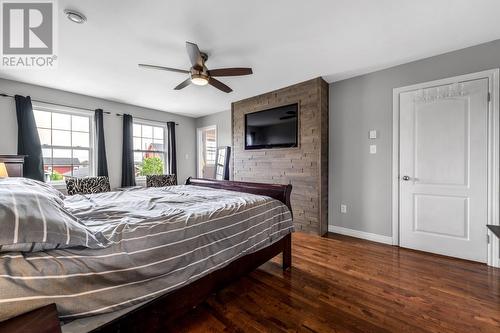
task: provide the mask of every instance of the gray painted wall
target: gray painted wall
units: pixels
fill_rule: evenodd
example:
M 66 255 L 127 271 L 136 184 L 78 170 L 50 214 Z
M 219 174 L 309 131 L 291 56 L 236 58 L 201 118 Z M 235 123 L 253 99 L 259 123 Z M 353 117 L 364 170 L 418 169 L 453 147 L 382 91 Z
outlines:
M 29 95 L 34 99 L 57 103 L 83 107 L 92 109 L 101 108 L 114 114 L 105 116 L 105 136 L 108 166 L 111 184 L 113 188 L 120 186 L 121 178 L 122 122 L 122 118 L 115 115 L 117 113 L 124 113 L 153 120 L 164 121 L 174 121 L 180 124 L 176 127 L 177 145 L 178 173 L 179 182 L 183 182 L 187 177 L 195 175 L 195 136 L 196 120 L 192 118 L 115 102 L 34 85 L 0 79 L 0 91 L 9 94 Z M 0 154 L 17 154 L 17 125 L 14 100 L 10 98 L 0 97 Z
M 329 224 L 387 236 L 392 236 L 391 208 L 392 136 L 392 92 L 393 88 L 470 73 L 496 68 L 500 68 L 500 39 L 492 42 L 417 61 L 380 71 L 330 84 L 330 111 L 329 132 L 330 136 L 329 167 L 330 180 L 329 187 Z M 378 130 L 379 138 L 375 140 L 368 140 L 368 132 L 371 128 Z M 369 155 L 369 146 L 372 142 L 377 144 L 377 154 Z M 340 203 L 348 205 L 347 214 L 340 214 Z

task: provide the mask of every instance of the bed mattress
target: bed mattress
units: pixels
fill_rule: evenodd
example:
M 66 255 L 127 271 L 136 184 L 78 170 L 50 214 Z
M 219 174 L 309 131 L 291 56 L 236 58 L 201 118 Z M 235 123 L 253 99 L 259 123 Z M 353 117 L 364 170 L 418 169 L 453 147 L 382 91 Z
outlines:
M 243 256 L 268 246 L 293 231 L 292 217 L 288 208 L 281 202 L 265 196 L 186 185 L 159 188 L 152 188 L 67 197 L 63 205 L 90 229 L 105 236 L 109 241 L 109 246 L 103 249 L 77 248 L 60 249 L 31 253 L 12 252 L 0 255 L 0 321 L 47 304 L 56 302 L 61 319 L 65 320 L 115 311 L 149 300 L 181 287 L 218 269 Z

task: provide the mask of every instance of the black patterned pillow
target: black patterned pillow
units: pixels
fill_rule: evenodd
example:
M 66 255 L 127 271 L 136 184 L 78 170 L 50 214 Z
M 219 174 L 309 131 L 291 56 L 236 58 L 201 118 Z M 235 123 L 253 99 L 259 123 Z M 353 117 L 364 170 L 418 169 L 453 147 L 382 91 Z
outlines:
M 176 176 L 175 174 L 172 174 L 168 175 L 147 175 L 146 178 L 146 186 L 149 187 L 161 187 L 177 185 L 177 181 Z
M 110 187 L 109 178 L 106 176 L 101 176 L 97 177 L 73 178 L 67 178 L 65 179 L 68 195 L 83 194 L 89 194 L 106 192 L 110 192 Z

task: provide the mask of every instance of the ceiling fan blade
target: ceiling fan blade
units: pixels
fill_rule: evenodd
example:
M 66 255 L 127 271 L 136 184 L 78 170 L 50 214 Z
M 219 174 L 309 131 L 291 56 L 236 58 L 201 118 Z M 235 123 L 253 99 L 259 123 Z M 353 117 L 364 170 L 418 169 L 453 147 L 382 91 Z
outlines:
M 179 90 L 184 88 L 191 84 L 191 78 L 189 78 L 187 79 L 175 87 L 174 90 Z
M 222 69 L 217 69 L 209 70 L 209 75 L 214 77 L 229 76 L 238 76 L 254 74 L 251 68 L 220 68 Z
M 232 92 L 232 89 L 223 83 L 211 77 L 210 76 L 208 83 L 218 89 L 224 92 L 228 93 Z
M 139 67 L 154 69 L 169 71 L 174 72 L 182 73 L 186 74 L 190 73 L 190 71 L 179 69 L 166 67 L 162 66 L 145 64 L 138 64 Z
M 191 62 L 192 66 L 198 69 L 202 69 L 203 67 L 203 59 L 200 52 L 198 45 L 190 42 L 186 42 L 186 49 Z

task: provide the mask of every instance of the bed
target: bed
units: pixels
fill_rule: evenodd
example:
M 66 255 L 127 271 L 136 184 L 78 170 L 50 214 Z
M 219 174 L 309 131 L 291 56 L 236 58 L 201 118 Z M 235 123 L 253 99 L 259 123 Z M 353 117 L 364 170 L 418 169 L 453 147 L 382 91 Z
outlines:
M 277 255 L 283 252 L 283 268 L 288 268 L 291 263 L 291 234 L 293 227 L 290 200 L 291 186 L 196 179 L 188 179 L 184 185 L 161 188 L 138 189 L 64 198 L 62 206 L 84 226 L 67 227 L 65 238 L 57 244 L 43 245 L 33 242 L 32 249 L 45 246 L 44 251 L 0 253 L 0 319 L 11 319 L 4 322 L 4 327 L 19 314 L 55 303 L 64 332 L 89 331 L 156 331 L 167 325 L 169 321 L 201 302 L 211 293 Z M 45 231 L 45 239 L 52 237 L 50 232 Z M 21 222 L 17 229 L 22 230 Z

